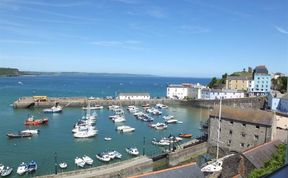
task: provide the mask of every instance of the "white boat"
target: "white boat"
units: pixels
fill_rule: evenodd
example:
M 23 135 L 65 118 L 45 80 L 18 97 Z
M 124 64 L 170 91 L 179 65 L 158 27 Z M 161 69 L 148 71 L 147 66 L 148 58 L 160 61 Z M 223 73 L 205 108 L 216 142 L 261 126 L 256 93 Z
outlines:
M 165 123 L 168 124 L 174 124 L 178 123 L 178 120 L 176 119 L 168 119 L 170 120 L 166 120 Z
M 100 110 L 104 108 L 104 107 L 100 105 L 96 105 L 94 106 L 89 107 L 91 108 L 87 107 L 84 107 L 81 109 L 86 110 L 88 109 L 93 110 Z
M 138 156 L 139 154 L 139 152 L 137 148 L 135 147 L 129 147 L 131 148 L 126 148 L 126 152 L 134 156 Z
M 74 133 L 73 136 L 76 138 L 88 138 L 93 137 L 97 134 L 97 130 L 89 130 L 87 131 L 82 131 Z
M 124 117 L 120 116 L 121 117 L 117 117 L 112 119 L 114 123 L 118 123 L 126 121 L 126 119 Z
M 115 158 L 117 156 L 113 153 L 115 152 L 109 151 L 105 153 L 110 157 L 111 160 Z
M 167 125 L 164 123 L 155 123 L 157 124 L 152 124 L 149 126 L 158 130 L 162 130 L 167 128 Z
M 92 165 L 93 163 L 93 159 L 86 155 L 85 154 L 82 158 L 85 163 L 89 165 Z
M 28 165 L 26 163 L 22 162 L 17 169 L 17 174 L 22 175 L 27 172 L 28 172 Z
M 115 105 L 108 106 L 108 109 L 114 111 L 117 109 L 120 109 L 120 106 L 116 105 Z
M 75 160 L 75 164 L 78 166 L 83 168 L 84 167 L 86 163 L 85 162 L 82 158 L 76 157 Z
M 132 128 L 130 126 L 124 125 L 123 126 L 119 126 L 115 129 L 118 131 L 120 131 L 126 128 Z
M 7 167 L 3 169 L 1 173 L 1 177 L 9 176 L 12 172 L 13 170 L 13 168 L 9 167 Z
M 202 168 L 201 169 L 202 172 L 218 172 L 222 170 L 222 165 L 223 161 L 217 161 L 213 162 L 213 163 L 206 166 Z
M 41 131 L 37 129 L 29 129 L 21 131 L 21 133 L 27 133 L 30 134 L 28 133 L 33 134 L 37 134 Z
M 66 162 L 61 162 L 59 165 L 60 168 L 62 169 L 66 169 L 68 166 Z
M 109 162 L 111 158 L 110 157 L 108 154 L 103 152 L 104 153 L 100 153 L 96 155 L 96 158 L 104 162 Z
M 125 128 L 120 130 L 120 132 L 125 133 L 134 132 L 135 130 L 135 128 L 129 127 L 130 128 Z
M 4 165 L 2 164 L 0 164 L 0 174 L 4 168 Z
M 171 143 L 167 140 L 164 140 L 162 139 L 158 141 L 154 138 L 152 141 L 153 144 L 161 146 L 169 146 L 170 144 Z
M 161 117 L 165 120 L 169 120 L 174 118 L 175 117 L 171 115 L 168 115 Z
M 155 105 L 155 107 L 161 109 L 167 108 L 169 107 L 163 104 L 159 103 Z
M 107 141 L 111 141 L 113 139 L 110 137 L 105 137 L 104 140 Z
M 96 128 L 93 126 L 85 125 L 83 126 L 77 126 L 73 129 L 72 130 L 73 133 L 82 132 L 82 131 L 95 130 L 96 132 Z
M 58 113 L 62 112 L 63 108 L 59 105 L 55 106 L 54 106 L 48 109 L 44 109 L 43 112 L 46 113 Z
M 113 150 L 114 151 L 110 151 L 109 153 L 114 155 L 114 156 L 113 160 L 114 158 L 121 159 L 122 158 L 122 154 L 117 151 Z

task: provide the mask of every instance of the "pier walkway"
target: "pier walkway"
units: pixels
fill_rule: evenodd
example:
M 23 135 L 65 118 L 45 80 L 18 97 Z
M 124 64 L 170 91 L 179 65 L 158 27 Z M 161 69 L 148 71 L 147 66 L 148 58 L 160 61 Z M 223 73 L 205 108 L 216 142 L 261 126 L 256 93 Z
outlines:
M 104 106 L 115 105 L 120 105 L 124 106 L 133 105 L 137 105 L 139 106 L 147 104 L 154 105 L 158 103 L 164 104 L 167 105 L 180 103 L 180 101 L 179 101 L 168 99 L 162 98 L 164 99 L 160 99 L 138 100 L 124 100 L 114 99 L 110 100 L 98 98 L 96 99 L 90 99 L 87 97 L 50 97 L 45 101 L 36 101 L 31 97 L 21 97 L 13 103 L 13 107 L 16 109 L 35 108 L 45 108 L 54 106 L 57 103 L 62 106 L 65 107 L 83 107 L 88 105 L 89 102 L 92 105 L 100 105 Z

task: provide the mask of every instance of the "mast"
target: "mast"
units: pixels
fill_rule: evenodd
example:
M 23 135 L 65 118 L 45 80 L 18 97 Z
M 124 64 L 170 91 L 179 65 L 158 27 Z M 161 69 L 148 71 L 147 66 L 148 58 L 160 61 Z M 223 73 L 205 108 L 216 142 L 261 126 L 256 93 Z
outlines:
M 221 112 L 222 100 L 220 96 L 220 102 L 219 113 L 218 124 L 217 139 L 217 147 L 216 156 L 216 160 L 218 160 L 219 156 L 219 147 L 220 133 L 220 129 L 221 125 L 220 127 L 221 116 Z

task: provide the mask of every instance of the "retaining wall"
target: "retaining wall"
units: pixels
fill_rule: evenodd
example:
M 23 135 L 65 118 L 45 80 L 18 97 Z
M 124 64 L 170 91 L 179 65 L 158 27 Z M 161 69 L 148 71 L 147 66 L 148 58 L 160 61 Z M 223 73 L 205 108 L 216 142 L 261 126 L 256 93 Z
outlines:
M 266 102 L 266 98 L 264 97 L 250 97 L 248 98 L 229 99 L 223 99 L 222 101 L 222 105 L 230 106 L 234 107 L 247 108 L 261 109 L 265 107 Z M 190 100 L 188 101 L 182 101 L 181 104 L 188 105 L 196 107 L 205 107 L 212 108 L 216 105 L 219 105 L 220 101 L 218 100 Z
M 100 178 L 122 177 L 127 177 L 141 174 L 153 171 L 153 161 L 147 157 L 146 156 L 142 156 L 136 158 L 116 163 L 108 165 L 92 168 L 88 169 L 84 169 L 73 171 L 61 173 L 54 175 L 41 176 L 38 178 L 59 178 L 63 177 L 68 178 L 75 178 L 79 177 L 84 178 L 93 178 L 91 177 Z
M 194 144 L 193 146 L 187 147 L 184 150 L 183 148 L 179 149 L 178 149 L 174 152 L 169 153 L 168 157 L 169 165 L 170 166 L 174 166 L 179 165 L 179 164 L 192 159 L 193 158 L 195 158 L 200 155 L 203 154 L 207 153 L 207 149 L 208 143 L 206 142 L 205 142 L 198 144 Z

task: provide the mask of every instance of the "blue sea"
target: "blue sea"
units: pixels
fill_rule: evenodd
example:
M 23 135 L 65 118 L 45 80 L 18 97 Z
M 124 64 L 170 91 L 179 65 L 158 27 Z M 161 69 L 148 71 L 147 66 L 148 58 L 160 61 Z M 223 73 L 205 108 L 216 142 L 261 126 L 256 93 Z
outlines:
M 110 96 L 114 97 L 121 92 L 148 92 L 153 97 L 161 97 L 166 96 L 166 88 L 168 84 L 194 83 L 207 84 L 210 79 L 192 78 L 152 77 L 132 76 L 126 77 L 90 75 L 61 75 L 57 76 L 31 76 L 9 77 L 0 77 L 0 163 L 15 168 L 11 177 L 17 177 L 16 171 L 18 166 L 21 162 L 28 162 L 34 159 L 38 164 L 38 169 L 35 174 L 22 176 L 27 177 L 40 175 L 53 174 L 54 172 L 55 153 L 58 162 L 63 161 L 68 162 L 68 167 L 65 171 L 78 169 L 74 164 L 74 160 L 76 156 L 88 155 L 95 160 L 93 166 L 99 166 L 105 164 L 95 159 L 95 155 L 103 151 L 114 149 L 122 153 L 123 160 L 132 158 L 125 151 L 125 147 L 136 146 L 142 154 L 144 147 L 146 155 L 151 156 L 161 153 L 164 149 L 151 144 L 153 138 L 167 137 L 171 134 L 176 135 L 182 132 L 191 133 L 196 137 L 202 135 L 199 129 L 200 122 L 208 118 L 208 110 L 186 106 L 171 106 L 167 109 L 163 110 L 163 115 L 172 114 L 179 120 L 184 122 L 181 124 L 169 125 L 167 130 L 157 131 L 148 127 L 146 123 L 136 120 L 133 115 L 127 112 L 125 114 L 126 121 L 125 125 L 129 125 L 136 128 L 135 132 L 128 134 L 122 134 L 115 131 L 116 125 L 108 117 L 114 113 L 105 108 L 97 112 L 97 119 L 96 126 L 99 132 L 95 138 L 85 139 L 74 139 L 71 131 L 73 126 L 83 115 L 81 108 L 65 108 L 62 114 L 45 114 L 49 119 L 49 124 L 46 126 L 32 127 L 40 130 L 40 134 L 29 139 L 8 139 L 6 135 L 9 132 L 15 132 L 26 129 L 24 122 L 29 114 L 38 117 L 43 117 L 42 109 L 14 109 L 10 106 L 14 101 L 23 96 L 46 95 L 49 97 L 64 97 L 87 96 L 101 97 Z M 163 122 L 162 116 L 153 116 L 156 122 Z M 108 142 L 103 139 L 108 136 L 113 139 Z

